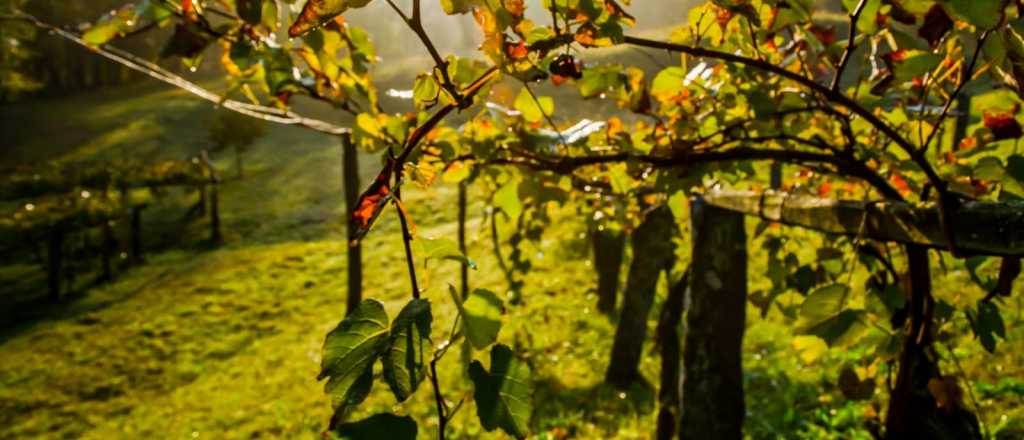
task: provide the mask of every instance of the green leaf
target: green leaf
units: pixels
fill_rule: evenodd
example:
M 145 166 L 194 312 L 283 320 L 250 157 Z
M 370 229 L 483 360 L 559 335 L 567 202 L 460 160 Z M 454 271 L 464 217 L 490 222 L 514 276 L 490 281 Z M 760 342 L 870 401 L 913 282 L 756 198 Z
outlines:
M 804 321 L 805 328 L 811 328 L 829 319 L 838 314 L 847 295 L 850 289 L 848 285 L 836 283 L 817 288 L 809 293 L 801 306 L 800 313 L 801 317 Z
M 531 374 L 528 366 L 515 358 L 511 349 L 504 345 L 497 345 L 491 349 L 489 373 L 479 361 L 473 361 L 469 368 L 469 375 L 474 384 L 474 396 L 481 425 L 489 432 L 499 428 L 511 436 L 522 439 L 528 434 L 528 426 L 532 410 L 531 391 L 529 386 Z
M 328 22 L 351 8 L 361 8 L 369 4 L 371 0 L 307 0 L 298 18 L 290 27 L 288 31 L 290 37 L 298 37 Z
M 316 380 L 329 379 L 325 386 L 325 392 L 331 397 L 333 407 L 338 408 L 358 399 L 362 388 L 356 386 L 361 376 L 365 374 L 379 355 L 388 335 L 388 318 L 382 303 L 376 300 L 368 299 L 361 302 L 352 313 L 340 322 L 338 326 L 327 335 L 324 345 L 320 373 Z
M 428 108 L 436 103 L 440 91 L 440 87 L 433 75 L 423 74 L 418 75 L 414 83 L 413 92 L 414 103 L 419 108 Z
M 1005 327 L 1001 315 L 997 306 L 990 302 L 980 301 L 978 304 L 977 315 L 971 320 L 975 334 L 979 337 L 980 341 L 985 349 L 990 353 L 994 352 L 997 343 L 995 336 L 1005 339 Z
M 135 8 L 130 7 L 126 7 L 105 16 L 82 35 L 82 39 L 88 44 L 94 46 L 103 45 L 131 29 L 136 16 Z
M 653 80 L 651 88 L 651 95 L 660 101 L 671 101 L 685 90 L 684 82 L 686 75 L 686 71 L 680 67 L 669 67 L 659 72 Z
M 514 220 L 518 218 L 522 212 L 523 207 L 518 195 L 518 181 L 511 181 L 495 192 L 493 199 L 493 204 L 500 209 L 507 215 L 509 219 Z
M 479 0 L 440 0 L 442 7 L 447 15 L 463 14 L 471 11 L 473 7 L 479 3 Z
M 535 100 L 525 85 L 521 90 L 514 103 L 514 107 L 521 112 L 525 120 L 529 122 L 534 123 L 541 121 L 546 115 L 550 115 L 554 110 L 554 102 L 551 97 L 543 96 L 538 96 Z
M 929 72 L 939 65 L 943 58 L 942 56 L 925 51 L 913 50 L 908 50 L 903 60 L 895 63 L 894 71 L 897 81 L 901 82 L 910 80 L 913 78 L 922 76 Z
M 847 345 L 855 341 L 868 329 L 863 320 L 867 314 L 862 310 L 845 310 L 805 330 L 803 334 L 815 335 L 821 338 L 831 347 L 839 345 Z
M 262 22 L 263 8 L 263 0 L 236 0 L 236 6 L 239 17 L 241 18 L 251 25 L 258 25 Z
M 872 34 L 878 31 L 878 26 L 876 18 L 882 5 L 882 0 L 867 0 L 859 18 L 857 24 L 858 31 L 864 34 Z M 843 4 L 847 11 L 851 13 L 855 10 L 860 0 L 843 0 Z
M 392 324 L 388 346 L 383 358 L 383 376 L 398 401 L 402 402 L 412 395 L 425 377 L 431 348 L 430 334 L 432 318 L 429 301 L 422 299 L 413 299 L 401 311 Z
M 466 336 L 471 345 L 477 349 L 482 349 L 495 342 L 501 327 L 501 316 L 503 308 L 503 303 L 494 292 L 483 289 L 474 289 L 463 303 L 459 298 L 453 286 L 448 287 L 453 300 L 457 306 L 463 322 L 463 328 Z
M 361 421 L 342 424 L 335 429 L 334 434 L 341 439 L 359 440 L 376 439 L 403 440 L 415 440 L 418 432 L 417 423 L 409 416 L 399 416 L 388 413 L 379 413 Z
M 437 259 L 457 261 L 470 267 L 476 269 L 476 264 L 461 252 L 458 247 L 457 243 L 450 239 L 441 237 L 437 238 L 428 238 L 424 237 L 414 241 L 419 247 L 420 253 L 426 260 L 433 259 Z
M 952 0 L 951 4 L 953 12 L 965 19 L 980 30 L 986 30 L 995 28 L 1003 18 L 1003 0 Z

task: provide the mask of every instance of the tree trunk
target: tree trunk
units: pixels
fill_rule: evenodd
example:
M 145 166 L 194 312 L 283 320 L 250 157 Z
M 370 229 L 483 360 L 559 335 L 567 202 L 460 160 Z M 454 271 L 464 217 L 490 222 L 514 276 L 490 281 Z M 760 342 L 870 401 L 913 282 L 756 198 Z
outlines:
M 745 319 L 747 288 L 747 261 L 746 240 L 743 214 L 725 210 L 709 205 L 698 197 L 691 202 L 692 242 L 692 273 L 690 277 L 690 288 L 685 301 L 687 311 L 684 342 L 682 390 L 682 405 L 679 439 L 695 439 L 742 440 L 742 428 L 745 412 L 742 378 L 742 338 L 745 327 Z
M 656 333 L 658 342 L 660 346 L 661 362 L 659 393 L 659 411 L 657 421 L 657 440 L 670 440 L 676 436 L 679 413 L 680 391 L 679 393 L 681 349 L 678 327 L 681 321 L 686 291 L 689 287 L 689 270 L 682 278 L 672 286 L 663 306 Z
M 886 421 L 886 438 L 892 440 L 901 439 L 933 438 L 982 439 L 979 422 L 974 414 L 961 407 L 939 408 L 928 384 L 933 381 L 956 380 L 952 378 L 944 379 L 936 361 L 937 356 L 932 347 L 932 321 L 935 302 L 931 292 L 929 263 L 927 249 L 920 246 L 906 246 L 910 276 L 910 286 L 909 317 L 895 385 L 891 395 Z
M 629 272 L 622 310 L 617 327 L 610 360 L 605 379 L 609 383 L 622 388 L 640 378 L 638 368 L 647 331 L 647 321 L 654 297 L 659 275 L 664 270 L 670 269 L 674 262 L 674 244 L 672 240 L 676 233 L 675 219 L 670 210 L 664 205 L 650 212 L 632 236 L 633 258 Z
M 361 191 L 360 185 L 358 161 L 358 152 L 350 134 L 343 134 L 341 138 L 342 146 L 342 158 L 343 188 L 345 197 L 347 225 L 348 273 L 347 313 L 351 313 L 359 304 L 362 299 L 362 274 L 361 245 L 353 242 L 356 232 L 355 228 L 351 221 L 352 216 L 356 203 Z
M 616 231 L 608 230 L 603 231 L 595 229 L 591 235 L 593 246 L 595 267 L 598 279 L 598 300 L 597 309 L 608 316 L 614 313 L 617 301 L 617 294 L 626 238 L 626 234 L 620 230 Z
M 61 228 L 57 227 L 50 231 L 48 238 L 47 268 L 49 296 L 52 302 L 59 302 L 61 295 L 61 280 L 63 260 L 63 250 L 65 234 Z

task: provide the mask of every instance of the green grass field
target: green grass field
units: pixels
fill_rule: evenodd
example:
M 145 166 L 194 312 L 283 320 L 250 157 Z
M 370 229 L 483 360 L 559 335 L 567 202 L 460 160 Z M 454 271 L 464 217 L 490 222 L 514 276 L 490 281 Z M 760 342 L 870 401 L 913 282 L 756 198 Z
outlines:
M 145 214 L 148 263 L 121 271 L 114 283 L 91 285 L 89 264 L 84 264 L 74 297 L 62 305 L 40 306 L 35 300 L 46 295 L 43 272 L 27 251 L 0 268 L 0 305 L 8 310 L 0 337 L 0 439 L 87 438 L 320 438 L 331 411 L 317 376 L 322 338 L 343 317 L 345 298 L 345 255 L 339 142 L 295 128 L 271 127 L 246 156 L 247 177 L 225 182 L 221 195 L 226 244 L 213 250 L 205 245 L 206 221 L 181 219 L 194 193 L 171 194 Z M 615 320 L 598 314 L 585 223 L 573 220 L 576 207 L 562 207 L 540 243 L 528 245 L 534 265 L 526 280 L 524 305 L 509 306 L 499 340 L 515 347 L 534 369 L 533 433 L 540 439 L 585 438 L 645 439 L 653 437 L 658 359 L 646 354 L 641 369 L 648 382 L 622 392 L 602 385 Z M 144 83 L 120 90 L 0 108 L 5 136 L 3 164 L 45 160 L 96 161 L 125 156 L 146 160 L 187 157 L 208 146 L 205 122 L 214 110 L 182 93 Z M 744 356 L 748 415 L 745 430 L 751 438 L 869 438 L 861 423 L 887 394 L 880 388 L 870 402 L 847 401 L 835 386 L 840 365 L 852 365 L 884 377 L 887 371 L 859 351 L 827 350 L 820 341 L 794 335 L 784 316 L 774 311 L 763 318 L 751 304 Z M 991 356 L 968 337 L 949 341 L 960 364 L 943 363 L 945 371 L 962 371 L 972 382 L 971 394 L 989 431 L 1014 439 L 1024 431 L 1024 352 L 1019 295 L 1004 312 L 1010 338 Z M 384 300 L 392 317 L 408 298 L 409 289 L 397 219 L 389 211 L 364 242 L 365 295 Z M 475 187 L 470 191 L 469 255 L 480 267 L 471 273 L 471 284 L 503 294 L 508 289 L 491 248 L 489 226 L 484 217 L 488 188 Z M 429 193 L 408 187 L 405 197 L 421 237 L 455 237 L 455 188 L 438 183 Z M 469 399 L 450 426 L 451 438 L 503 438 L 503 434 L 482 432 L 473 407 L 471 382 L 463 377 L 457 352 L 451 353 L 439 368 L 448 400 Z M 412 415 L 420 424 L 421 438 L 431 438 L 436 430 L 432 397 L 426 386 L 400 406 L 380 384 L 354 417 L 386 411 Z M 428 276 L 420 272 L 433 305 L 437 341 L 455 317 L 446 284 L 459 282 L 457 263 L 431 263 Z M 938 297 L 982 296 L 962 271 L 935 269 Z M 763 250 L 752 240 L 751 291 L 766 287 Z M 368 156 L 361 159 L 364 183 L 374 176 L 379 159 Z M 214 157 L 220 168 L 229 169 L 233 157 L 227 153 Z M 660 289 L 652 317 L 651 330 L 665 290 Z M 794 293 L 778 301 L 800 301 Z

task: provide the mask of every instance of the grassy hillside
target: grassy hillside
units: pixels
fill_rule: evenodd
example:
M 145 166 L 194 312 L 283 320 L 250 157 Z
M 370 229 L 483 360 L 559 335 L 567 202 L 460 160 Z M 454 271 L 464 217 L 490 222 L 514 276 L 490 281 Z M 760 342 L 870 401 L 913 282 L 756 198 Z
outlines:
M 44 295 L 43 274 L 27 252 L 0 269 L 0 304 L 8 310 L 0 337 L 0 438 L 320 438 L 331 409 L 316 378 L 323 336 L 342 318 L 345 299 L 345 268 L 339 147 L 335 139 L 292 128 L 272 127 L 247 155 L 247 178 L 227 181 L 220 193 L 227 244 L 213 250 L 203 244 L 207 221 L 181 219 L 194 194 L 174 194 L 146 212 L 147 264 L 122 271 L 115 282 L 93 286 L 85 273 L 72 300 L 57 306 L 42 306 L 33 301 Z M 615 320 L 597 314 L 584 224 L 573 220 L 575 207 L 561 208 L 541 243 L 530 249 L 535 266 L 526 279 L 525 304 L 508 307 L 500 340 L 516 347 L 534 369 L 534 431 L 538 438 L 651 438 L 654 429 L 657 358 L 646 355 L 641 369 L 648 382 L 622 392 L 601 384 Z M 1 163 L 98 160 L 127 156 L 143 159 L 183 158 L 209 146 L 205 132 L 212 108 L 177 92 L 146 84 L 122 90 L 0 108 L 5 136 Z M 748 412 L 747 433 L 755 438 L 868 438 L 862 423 L 874 409 L 870 402 L 847 401 L 835 386 L 840 365 L 853 365 L 884 378 L 886 366 L 875 364 L 860 351 L 826 350 L 819 341 L 795 336 L 785 317 L 773 312 L 763 318 L 752 304 L 744 354 Z M 1024 421 L 1020 303 L 1005 314 L 1010 340 L 991 356 L 970 338 L 948 341 L 960 362 L 943 368 L 973 378 L 972 394 L 990 431 L 1008 433 Z M 396 218 L 388 213 L 365 241 L 365 295 L 384 300 L 392 317 L 405 302 L 409 291 Z M 508 290 L 493 254 L 485 212 L 486 188 L 472 188 L 469 229 L 470 255 L 480 267 L 470 275 L 473 285 L 504 294 Z M 427 194 L 409 187 L 405 198 L 422 237 L 455 236 L 454 187 L 440 185 Z M 452 353 L 440 367 L 449 400 L 469 399 L 452 424 L 452 438 L 502 438 L 502 434 L 481 432 L 471 400 L 471 385 L 460 373 L 458 353 Z M 412 414 L 420 424 L 422 438 L 431 438 L 434 430 L 432 395 L 424 387 L 407 403 L 398 406 L 383 385 L 377 387 L 355 417 L 385 411 Z M 457 265 L 448 262 L 431 266 L 425 296 L 434 302 L 435 340 L 439 340 L 454 316 L 445 284 L 457 282 Z M 962 271 L 936 269 L 938 296 L 982 295 Z M 766 287 L 764 254 L 753 241 L 750 274 L 753 291 Z M 364 182 L 375 174 L 377 158 L 363 157 Z M 214 157 L 221 168 L 230 168 L 232 156 Z M 885 401 L 885 391 L 879 388 L 873 401 Z M 800 301 L 794 294 L 778 301 Z

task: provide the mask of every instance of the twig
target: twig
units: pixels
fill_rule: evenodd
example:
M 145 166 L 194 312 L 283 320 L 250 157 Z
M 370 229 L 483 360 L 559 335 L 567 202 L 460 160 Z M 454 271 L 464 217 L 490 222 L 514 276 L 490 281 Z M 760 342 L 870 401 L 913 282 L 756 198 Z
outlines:
M 302 116 L 291 111 L 247 103 L 235 100 L 227 99 L 155 64 L 109 45 L 93 46 L 85 42 L 79 35 L 42 21 L 35 17 L 22 11 L 17 11 L 18 15 L 42 29 L 47 30 L 65 39 L 88 49 L 112 61 L 178 88 L 198 97 L 235 112 L 266 121 L 286 125 L 294 125 L 333 135 L 339 135 L 351 132 L 348 128 L 337 126 L 321 120 Z
M 855 42 L 856 32 L 856 26 L 860 16 L 867 3 L 867 0 L 860 0 L 853 12 L 849 15 L 850 25 L 847 44 L 830 86 L 831 91 L 838 93 L 842 75 L 851 57 L 852 53 L 856 48 Z
M 939 116 L 928 137 L 920 148 L 923 153 L 927 151 L 937 132 L 939 127 L 947 116 L 953 103 L 961 92 L 966 83 L 970 81 L 972 74 L 984 44 L 990 34 L 991 29 L 983 32 L 979 39 L 977 47 L 969 63 L 960 80 L 958 85 L 946 102 Z
M 420 0 L 413 0 L 413 11 L 411 17 L 402 12 L 400 8 L 391 0 L 386 0 L 392 8 L 406 23 L 411 30 L 415 33 L 429 53 L 435 64 L 435 70 L 439 72 L 441 76 L 441 85 L 452 97 L 455 102 L 461 107 L 464 105 L 464 98 L 459 92 L 458 88 L 451 80 L 447 70 L 448 64 L 440 55 L 432 41 L 422 25 L 421 14 Z

